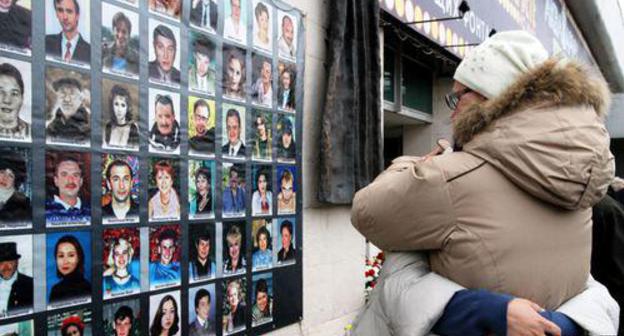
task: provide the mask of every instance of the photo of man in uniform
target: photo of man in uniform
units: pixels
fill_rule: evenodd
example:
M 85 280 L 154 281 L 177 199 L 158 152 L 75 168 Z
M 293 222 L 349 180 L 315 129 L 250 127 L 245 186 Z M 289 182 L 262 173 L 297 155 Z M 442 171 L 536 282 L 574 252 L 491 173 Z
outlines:
M 45 36 L 45 47 L 47 55 L 52 56 L 65 62 L 75 62 L 89 64 L 91 52 L 90 45 L 81 35 L 78 28 L 80 17 L 80 5 L 78 0 L 53 0 L 56 16 L 61 27 L 62 31 L 57 34 L 50 34 Z
M 179 85 L 180 81 L 180 72 L 175 66 L 175 62 L 177 50 L 177 45 L 176 38 L 171 28 L 168 27 L 162 24 L 158 24 L 153 31 L 152 41 L 155 55 L 155 59 L 149 62 L 149 78 L 154 81 L 165 84 Z
M 118 221 L 138 221 L 139 211 L 139 205 L 132 197 L 132 192 L 134 184 L 134 173 L 129 163 L 120 159 L 114 159 L 106 168 L 105 173 L 107 193 L 110 195 L 110 202 L 102 207 L 102 218 L 112 220 L 109 222 Z
M 210 155 L 214 154 L 215 148 L 215 132 L 214 127 L 210 127 L 209 123 L 212 113 L 210 106 L 205 100 L 200 98 L 196 100 L 193 106 L 193 113 L 192 115 L 194 127 L 194 135 L 189 140 L 189 144 L 191 151 L 200 154 L 205 154 Z
M 150 288 L 154 289 L 166 286 L 179 284 L 180 280 L 180 264 L 176 257 L 176 251 L 178 244 L 178 235 L 172 228 L 166 228 L 159 233 L 156 241 L 157 245 L 156 250 L 158 259 L 150 263 L 149 273 L 150 279 Z
M 7 62 L 0 64 L 0 94 L 4 97 L 0 101 L 0 138 L 11 140 L 29 140 L 31 136 L 31 129 L 30 124 L 23 120 L 20 116 L 23 109 L 28 113 L 28 108 L 24 107 L 25 91 L 26 87 L 20 70 L 13 64 Z M 29 68 L 29 64 L 22 62 L 11 60 L 11 61 Z M 30 72 L 26 74 L 29 84 L 30 80 Z
M 112 17 L 112 31 L 113 39 L 112 43 L 107 41 L 102 43 L 102 61 L 104 69 L 111 72 L 135 76 L 138 76 L 139 70 L 139 55 L 136 45 L 130 44 L 133 37 L 132 32 L 133 25 L 131 20 L 124 12 L 120 10 Z M 116 10 L 117 7 L 104 3 L 102 5 L 103 13 L 108 10 Z M 133 19 L 138 23 L 138 15 L 129 11 L 127 15 L 134 15 Z
M 191 7 L 190 20 L 191 24 L 200 28 L 208 29 L 216 32 L 217 27 L 218 17 L 218 10 L 217 3 L 212 0 L 193 0 Z
M 90 171 L 83 169 L 83 159 L 88 158 L 88 154 L 72 153 L 57 153 L 55 161 L 48 152 L 46 160 L 46 166 L 52 165 L 53 172 L 47 171 L 46 175 L 52 175 L 53 185 L 49 185 L 46 193 L 49 197 L 46 201 L 46 221 L 52 225 L 61 223 L 64 224 L 88 224 L 90 219 L 90 201 L 89 197 L 83 196 L 83 184 L 86 190 L 90 186 L 84 181 L 84 173 Z
M 90 114 L 83 95 L 83 86 L 79 80 L 73 77 L 62 77 L 54 82 L 52 85 L 56 100 L 50 111 L 51 112 L 52 120 L 48 122 L 46 129 L 47 143 L 62 143 L 78 145 L 90 145 Z
M 181 139 L 180 128 L 179 124 L 176 118 L 174 103 L 172 96 L 168 94 L 157 94 L 154 98 L 153 123 L 149 136 L 150 151 L 151 150 L 166 152 L 178 152 Z
M 17 251 L 17 242 L 0 242 L 0 316 L 9 316 L 24 313 L 28 313 L 33 306 L 33 278 L 18 271 L 19 265 L 19 260 L 21 256 Z
M 3 47 L 16 48 L 22 50 L 29 50 L 31 47 L 32 38 L 31 37 L 31 22 L 32 24 L 31 10 L 24 7 L 18 4 L 19 0 L 4 0 L 0 2 L 0 43 Z
M 24 150 L 16 148 L 0 148 L 0 226 L 13 226 L 32 222 L 30 198 L 22 192 L 22 185 L 28 182 L 28 172 Z
M 189 88 L 203 93 L 215 93 L 215 85 L 216 73 L 214 60 L 215 47 L 214 43 L 209 40 L 205 37 L 195 33 L 191 51 L 193 56 L 189 69 L 188 82 L 189 80 Z
M 239 111 L 234 108 L 228 108 L 225 118 L 225 134 L 227 141 L 222 147 L 222 154 L 225 156 L 235 157 L 238 156 L 245 156 L 245 145 L 241 138 L 241 132 L 244 125 L 241 121 L 241 117 Z

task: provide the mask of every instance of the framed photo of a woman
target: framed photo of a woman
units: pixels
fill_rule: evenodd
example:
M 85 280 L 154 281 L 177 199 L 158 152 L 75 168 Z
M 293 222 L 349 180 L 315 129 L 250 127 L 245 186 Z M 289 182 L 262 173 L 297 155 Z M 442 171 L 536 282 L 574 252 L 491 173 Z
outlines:
M 251 147 L 251 155 L 253 160 L 260 161 L 271 161 L 273 150 L 272 114 L 266 111 L 254 109 L 252 119 L 252 131 L 248 143 Z
M 47 321 L 47 336 L 93 336 L 92 313 L 91 309 L 80 309 L 78 310 L 66 311 L 51 315 L 48 316 Z
M 189 176 L 188 181 L 189 219 L 199 219 L 214 218 L 215 190 L 215 178 L 216 174 L 215 167 L 215 162 L 211 160 L 188 160 Z
M 141 320 L 141 305 L 139 299 L 130 299 L 132 300 L 117 301 L 103 305 L 102 313 L 103 333 L 104 335 L 125 336 L 133 336 L 141 334 L 142 321 Z
M 266 2 L 257 0 L 253 0 L 253 12 L 254 16 L 253 25 L 253 44 L 255 48 L 261 49 L 267 52 L 272 52 L 273 38 L 273 7 Z
M 246 225 L 245 221 L 236 221 L 234 222 L 223 222 L 223 268 L 224 266 L 223 274 L 228 275 L 245 274 L 247 262 L 246 261 Z
M 150 227 L 149 259 L 150 261 L 149 270 L 150 290 L 160 289 L 179 285 L 181 280 L 181 266 L 180 264 L 182 252 L 181 229 L 179 225 L 165 225 L 157 227 Z
M 261 165 L 254 165 L 252 167 L 253 191 L 251 204 L 252 208 L 252 216 L 269 216 L 273 214 L 273 192 L 272 194 L 273 176 L 271 166 Z
M 272 219 L 255 219 L 252 223 L 253 250 L 252 257 L 252 270 L 255 271 L 272 267 L 273 263 L 273 248 Z
M 107 299 L 116 297 L 129 295 L 140 292 L 140 241 L 139 230 L 136 228 L 116 228 L 104 230 L 102 235 L 103 249 L 103 298 Z
M 135 223 L 139 222 L 139 191 L 140 187 L 139 174 L 139 160 L 138 156 L 119 154 L 102 154 L 102 196 L 101 200 L 102 210 L 102 218 L 103 224 Z
M 85 152 L 51 151 L 46 151 L 45 164 L 46 200 L 45 204 L 46 224 L 48 227 L 71 226 L 85 226 L 91 224 L 91 211 L 90 202 L 91 198 L 90 181 L 90 154 Z
M 131 78 L 138 79 L 139 71 L 139 15 L 135 12 L 102 1 L 102 27 L 101 31 L 102 39 L 101 45 L 102 51 L 102 66 L 104 72 L 112 74 Z
M 32 107 L 31 103 L 32 95 L 32 86 L 31 67 L 30 63 L 25 62 L 3 57 L 0 57 L 0 92 L 3 96 L 1 103 L 3 113 L 0 116 L 0 140 L 22 142 L 31 142 Z M 2 20 L 3 15 L 0 15 L 0 23 Z M 0 37 L 4 32 L 0 30 Z
M 212 223 L 202 223 L 198 224 L 189 225 L 189 278 L 190 282 L 195 282 L 213 279 L 217 273 L 217 259 L 216 246 L 217 242 L 215 234 L 215 225 Z
M 150 178 L 149 185 L 149 191 L 148 214 L 149 221 L 174 221 L 180 219 L 180 199 L 178 191 L 180 189 L 179 180 L 179 161 L 175 159 L 157 158 L 150 158 L 150 165 L 149 174 Z
M 253 327 L 273 321 L 273 296 L 274 298 L 273 289 L 273 277 L 271 272 L 267 273 L 255 274 L 252 278 L 252 300 L 253 304 L 252 309 L 252 325 Z
M 230 335 L 245 330 L 246 326 L 246 320 L 247 292 L 246 288 L 247 282 L 245 278 L 240 278 L 236 279 L 231 279 L 223 282 L 223 296 L 222 325 L 223 335 Z
M 226 98 L 240 101 L 244 101 L 246 92 L 246 52 L 244 49 L 237 47 L 224 45 L 223 50 L 223 94 Z
M 0 195 L 3 195 L 0 204 L 0 230 L 4 230 L 28 228 L 32 227 L 32 208 L 31 204 L 32 192 L 31 150 L 27 148 L 11 147 L 0 146 Z
M 279 110 L 295 113 L 296 109 L 296 68 L 294 64 L 282 62 L 278 62 L 278 76 L 277 106 Z
M 277 264 L 279 265 L 290 264 L 295 263 L 296 259 L 297 251 L 295 244 L 295 224 L 296 222 L 294 217 L 290 218 L 279 218 L 277 222 L 277 228 L 279 231 L 279 238 L 277 241 Z
M 0 31 L 0 49 L 27 55 L 31 55 L 32 35 L 32 6 L 31 1 L 4 1 L 0 5 Z
M 150 315 L 149 335 L 168 336 L 176 336 L 181 334 L 181 318 L 180 291 L 178 290 L 150 296 L 150 300 L 149 317 Z
M 139 147 L 139 120 L 140 116 L 139 109 L 139 91 L 138 86 L 118 81 L 114 81 L 104 78 L 102 81 L 102 146 L 106 149 L 121 149 L 134 151 L 138 151 Z
M 75 305 L 90 302 L 92 294 L 91 275 L 90 271 L 92 266 L 91 251 L 91 232 L 87 231 L 73 231 L 69 232 L 62 232 L 48 233 L 46 238 L 47 242 L 46 251 L 46 278 L 48 302 L 48 309 L 53 309 L 71 305 Z
M 149 138 L 149 152 L 155 153 L 180 154 L 180 147 L 182 132 L 180 125 L 180 95 L 177 93 L 150 88 L 149 91 L 149 110 L 148 125 L 150 125 Z
M 6 318 L 14 317 L 32 313 L 34 306 L 34 285 L 33 262 L 33 235 L 16 235 L 14 236 L 4 236 L 0 237 L 0 274 L 4 288 L 2 298 L 4 303 L 0 309 L 0 320 Z

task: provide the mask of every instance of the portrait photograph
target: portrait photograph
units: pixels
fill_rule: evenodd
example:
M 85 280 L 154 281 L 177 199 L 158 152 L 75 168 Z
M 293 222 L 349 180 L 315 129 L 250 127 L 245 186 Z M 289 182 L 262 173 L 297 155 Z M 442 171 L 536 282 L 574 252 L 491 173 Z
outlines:
M 214 100 L 192 96 L 188 96 L 188 121 L 189 125 L 188 129 L 189 139 L 189 154 L 196 156 L 201 156 L 214 157 L 215 149 L 216 109 L 216 105 Z
M 181 335 L 181 329 L 182 325 L 181 320 L 181 310 L 180 291 L 178 290 L 150 296 L 149 321 L 149 335 L 158 335 L 177 336 Z
M 4 97 L 0 102 L 3 113 L 0 114 L 0 140 L 6 141 L 25 142 L 31 142 L 32 106 L 32 86 L 31 67 L 30 63 L 25 62 L 3 57 L 0 57 L 0 94 Z M 2 17 L 0 13 L 0 22 Z
M 273 150 L 272 114 L 268 111 L 253 109 L 252 112 L 253 113 L 251 122 L 252 128 L 248 143 L 251 147 L 251 155 L 253 160 L 260 161 L 271 161 Z
M 188 289 L 188 318 L 189 336 L 211 336 L 215 335 L 217 325 L 216 324 L 216 292 L 215 285 L 213 282 L 212 284 L 204 285 L 200 287 L 193 287 Z
M 279 62 L 278 65 L 277 105 L 278 109 L 288 112 L 295 113 L 296 109 L 296 68 L 295 64 L 289 63 Z
M 223 157 L 238 159 L 244 159 L 246 155 L 245 134 L 246 127 L 245 126 L 246 108 L 242 106 L 224 103 L 222 105 L 222 142 L 221 148 Z
M 140 237 L 138 228 L 116 228 L 114 229 L 105 229 L 102 234 L 103 252 L 103 271 L 102 275 L 103 283 L 103 298 L 106 299 L 134 294 L 140 292 Z
M 75 336 L 89 336 L 93 335 L 92 312 L 90 309 L 78 309 L 80 310 L 66 311 L 51 315 L 48 315 L 47 322 L 47 336 L 66 336 L 70 335 Z
M 20 229 L 32 227 L 32 163 L 31 152 L 29 148 L 10 147 L 0 146 L 0 195 L 2 195 L 0 199 L 0 230 Z
M 91 198 L 90 181 L 90 171 L 91 162 L 89 153 L 83 152 L 51 151 L 47 151 L 45 159 L 45 170 L 46 194 L 45 209 L 46 223 L 47 227 L 90 225 L 91 217 L 91 211 L 90 202 Z
M 190 282 L 196 282 L 212 279 L 217 275 L 216 238 L 215 224 L 210 222 L 205 223 L 189 225 L 189 276 Z
M 277 256 L 277 264 L 290 264 L 296 262 L 297 248 L 296 250 L 295 237 L 296 236 L 295 229 L 295 217 L 289 218 L 279 218 L 277 221 L 276 226 L 279 235 L 276 246 Z
M 222 2 L 224 6 L 224 19 L 223 34 L 224 38 L 237 42 L 243 45 L 247 43 L 247 0 L 223 0 Z
M 101 13 L 102 17 L 101 45 L 102 65 L 104 72 L 131 78 L 138 78 L 139 74 L 139 52 L 140 48 L 139 33 L 139 17 L 138 13 L 102 1 L 102 9 Z
M 102 195 L 101 203 L 102 209 L 102 218 L 103 224 L 139 223 L 139 192 L 140 188 L 139 171 L 139 158 L 136 156 L 121 154 L 108 154 L 104 153 L 102 156 Z
M 91 129 L 91 81 L 88 74 L 55 67 L 47 67 L 45 80 L 46 92 L 46 143 L 83 147 L 90 147 Z
M 280 162 L 294 163 L 296 158 L 296 140 L 295 117 L 291 115 L 279 115 L 276 126 L 277 140 L 277 160 Z
M 149 183 L 148 194 L 149 198 L 148 207 L 148 217 L 150 221 L 175 221 L 180 219 L 180 200 L 179 196 L 180 184 L 180 177 L 179 160 L 175 159 L 155 158 L 150 158 L 149 173 Z
M 166 24 L 150 18 L 149 23 L 150 40 L 148 69 L 150 82 L 173 87 L 178 88 L 180 84 L 180 58 L 178 54 L 180 39 L 180 31 L 178 27 Z M 182 0 L 169 0 L 174 2 Z
M 218 1 L 214 0 L 192 0 L 191 4 L 190 15 L 190 20 L 189 20 L 191 27 L 198 29 L 204 30 L 211 33 L 215 33 L 217 30 L 219 14 Z
M 278 191 L 277 200 L 278 203 L 277 208 L 278 214 L 292 214 L 296 212 L 296 166 L 277 166 L 277 176 L 276 174 Z
M 151 88 L 149 90 L 149 103 L 148 124 L 150 128 L 148 142 L 149 140 L 149 151 L 155 153 L 180 154 L 181 131 L 180 122 L 180 94 Z
M 279 56 L 294 62 L 296 61 L 297 44 L 298 40 L 297 37 L 298 29 L 297 18 L 294 16 L 280 10 L 278 10 L 278 48 Z
M 196 219 L 214 218 L 215 192 L 215 176 L 216 178 L 215 162 L 211 160 L 188 160 L 188 171 L 189 169 L 188 181 L 189 219 Z
M 132 299 L 134 300 L 116 301 L 116 302 L 103 305 L 102 311 L 103 333 L 105 335 L 120 336 L 137 336 L 141 335 L 142 326 L 141 319 L 141 307 L 139 299 Z
M 206 35 L 194 32 L 190 32 L 188 62 L 189 66 L 188 75 L 188 82 L 189 90 L 205 94 L 214 94 L 216 82 L 216 62 L 215 53 L 216 47 L 214 42 L 209 39 Z
M 106 78 L 102 78 L 102 103 L 101 107 L 102 123 L 102 146 L 106 149 L 119 149 L 135 151 L 139 151 L 139 141 L 140 137 L 139 126 L 140 113 L 139 106 L 139 89 L 137 85 L 133 85 L 123 82 L 110 80 Z
M 175 20 L 179 20 L 182 13 L 183 7 L 183 3 L 186 3 L 188 1 L 180 0 L 148 0 L 149 8 L 150 12 L 171 19 Z
M 253 239 L 252 260 L 252 271 L 270 268 L 273 264 L 273 227 L 271 218 L 265 219 L 254 219 L 252 222 L 252 235 Z
M 223 266 L 224 270 L 223 274 L 229 276 L 239 274 L 244 274 L 246 271 L 246 223 L 243 219 L 239 221 L 225 222 L 223 224 L 223 246 Z
M 92 291 L 91 270 L 92 264 L 91 231 L 72 231 L 70 232 L 62 232 L 48 233 L 46 237 L 46 279 L 48 303 L 48 309 L 52 309 L 91 302 Z
M 25 320 L 27 321 L 22 321 L 8 324 L 0 326 L 0 335 L 7 336 L 33 336 L 34 334 L 33 320 Z
M 0 50 L 4 50 L 27 55 L 31 55 L 32 39 L 32 0 L 22 0 L 18 1 L 8 0 L 0 2 Z
M 180 264 L 182 252 L 181 229 L 179 225 L 164 225 L 156 227 L 150 227 L 150 232 L 149 236 L 150 244 L 149 258 L 150 262 L 149 269 L 149 280 L 150 290 L 158 289 L 180 285 L 181 277 L 181 271 Z
M 223 79 L 223 94 L 225 98 L 241 101 L 245 101 L 246 85 L 246 51 L 238 47 L 224 45 L 223 50 L 223 67 L 222 71 Z
M 255 48 L 261 49 L 269 53 L 272 53 L 273 47 L 273 7 L 268 2 L 253 0 L 253 44 Z
M 245 174 L 246 172 L 245 165 L 236 163 L 223 162 L 222 169 L 222 179 L 221 192 L 222 190 L 223 217 L 241 217 L 245 216 L 246 204 L 246 187 Z
M 273 181 L 272 167 L 267 165 L 252 165 L 252 190 L 253 190 L 251 203 L 253 216 L 270 216 L 273 212 L 273 195 L 272 191 Z
M 33 303 L 34 292 L 33 249 L 33 235 L 15 235 L 13 236 L 4 236 L 0 237 L 0 284 L 3 295 L 0 295 L 0 319 L 9 318 L 32 313 L 34 308 Z
M 273 313 L 273 281 L 272 273 L 267 273 L 255 274 L 252 278 L 252 295 L 251 299 L 253 303 L 252 310 L 252 325 L 253 327 L 274 321 L 273 320 L 272 312 Z
M 273 81 L 272 83 L 273 73 L 272 60 L 269 58 L 256 53 L 254 53 L 252 57 L 252 62 L 253 66 L 252 73 L 252 77 L 253 83 L 251 89 L 252 102 L 264 106 L 271 107 L 273 100 Z
M 223 282 L 223 298 L 222 321 L 222 327 L 223 335 L 230 335 L 245 330 L 246 326 L 246 305 L 247 297 L 246 288 L 247 282 L 245 278 L 239 278 L 237 279 L 231 279 Z
M 45 1 L 45 24 L 46 28 L 45 45 L 46 59 L 53 61 L 60 62 L 85 68 L 90 68 L 91 59 L 90 22 L 90 5 L 91 1 L 85 0 L 54 0 L 52 1 Z

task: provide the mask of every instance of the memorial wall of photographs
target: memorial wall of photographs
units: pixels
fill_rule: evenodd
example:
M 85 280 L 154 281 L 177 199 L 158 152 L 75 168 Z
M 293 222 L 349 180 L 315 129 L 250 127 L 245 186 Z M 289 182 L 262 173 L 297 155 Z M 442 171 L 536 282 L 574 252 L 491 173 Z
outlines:
M 273 0 L 21 0 L 0 2 L 0 335 L 257 335 L 297 322 L 302 318 L 302 238 L 301 157 L 304 57 L 304 26 L 301 12 L 284 2 Z

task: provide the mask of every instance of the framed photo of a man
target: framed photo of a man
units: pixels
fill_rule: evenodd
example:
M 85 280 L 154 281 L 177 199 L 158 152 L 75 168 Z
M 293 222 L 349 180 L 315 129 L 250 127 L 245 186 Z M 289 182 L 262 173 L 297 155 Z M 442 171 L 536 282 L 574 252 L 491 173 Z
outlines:
M 47 67 L 46 73 L 46 144 L 60 144 L 70 146 L 89 147 L 91 134 L 91 95 L 90 93 L 91 81 L 88 75 L 83 73 L 55 67 Z
M 188 81 L 189 89 L 204 94 L 215 94 L 216 72 L 215 44 L 206 36 L 202 34 L 191 32 L 189 42 L 189 60 Z
M 102 65 L 104 72 L 132 78 L 138 78 L 139 72 L 139 17 L 138 13 L 102 1 L 102 42 L 101 46 L 102 50 Z
M 253 103 L 270 107 L 272 106 L 273 98 L 273 80 L 272 82 L 273 74 L 272 60 L 257 53 L 252 56 L 253 68 L 253 84 L 251 88 L 251 94 Z
M 149 28 L 151 39 L 151 48 L 149 48 L 149 60 L 148 69 L 150 82 L 174 87 L 178 88 L 180 84 L 180 57 L 178 57 L 178 53 L 180 37 L 180 32 L 179 28 L 151 19 L 149 21 Z M 170 0 L 173 1 L 181 1 L 179 0 Z
M 297 251 L 295 241 L 295 224 L 296 222 L 294 217 L 290 218 L 279 218 L 277 221 L 277 228 L 279 231 L 279 238 L 277 241 L 276 252 L 277 250 L 277 261 L 278 265 L 295 263 L 296 259 Z
M 216 300 L 215 283 L 204 286 L 189 288 L 188 302 L 189 312 L 188 316 L 189 336 L 214 336 L 217 328 L 215 314 L 216 316 Z
M 273 278 L 272 273 L 262 273 L 260 274 L 255 274 L 252 278 L 252 300 L 253 304 L 252 309 L 252 325 L 253 327 L 273 321 Z
M 148 215 L 149 221 L 175 221 L 180 219 L 180 199 L 179 195 L 180 183 L 179 179 L 180 173 L 178 160 L 159 158 L 150 158 L 149 174 L 150 178 L 148 192 L 149 196 L 148 209 Z
M 247 286 L 247 282 L 245 278 L 240 278 L 236 279 L 231 279 L 223 282 L 223 297 L 222 324 L 223 335 L 230 335 L 245 330 L 246 326 Z
M 278 10 L 278 29 L 279 33 L 278 44 L 279 56 L 290 60 L 294 62 L 296 61 L 297 41 L 298 26 L 296 17 L 280 10 Z
M 48 151 L 45 158 L 46 202 L 45 201 L 46 221 L 47 227 L 90 225 L 91 218 L 90 195 L 90 157 L 89 153 L 79 152 L 70 152 Z
M 71 335 L 82 336 L 93 335 L 92 316 L 92 311 L 89 309 L 79 309 L 81 310 L 67 311 L 48 316 L 47 326 L 48 324 L 47 336 L 66 336 Z
M 254 15 L 253 28 L 253 43 L 254 47 L 261 49 L 267 52 L 271 53 L 273 49 L 273 7 L 266 2 L 257 0 L 253 0 L 253 11 Z
M 272 115 L 267 111 L 254 109 L 252 119 L 252 131 L 250 135 L 250 139 L 247 143 L 251 145 L 252 159 L 260 161 L 271 161 L 273 152 L 272 147 L 273 147 L 272 140 Z
M 162 225 L 164 226 L 150 228 L 149 277 L 150 290 L 152 290 L 179 285 L 181 280 L 181 268 L 180 266 L 182 243 L 180 239 L 181 235 L 181 229 L 179 225 Z
M 180 291 L 178 290 L 150 296 L 149 321 L 149 335 L 162 335 L 177 336 L 181 335 L 182 322 L 181 321 L 181 310 Z
M 135 223 L 139 222 L 139 191 L 140 187 L 139 172 L 139 161 L 138 157 L 129 155 L 103 154 L 102 157 L 102 218 L 103 224 Z
M 0 140 L 23 142 L 30 142 L 31 140 L 32 107 L 31 103 L 32 93 L 31 67 L 30 63 L 20 61 L 8 58 L 0 57 L 0 92 L 3 98 L 0 102 L 0 106 L 3 112 L 0 115 Z M 2 16 L 0 11 L 0 22 Z
M 139 130 L 139 90 L 138 86 L 122 82 L 114 81 L 104 78 L 102 81 L 102 103 L 101 107 L 102 123 L 103 127 L 102 132 L 102 146 L 106 149 L 120 149 L 138 151 L 140 135 Z
M 0 49 L 23 54 L 31 55 L 32 33 L 32 23 L 31 0 L 21 1 L 0 1 Z
M 102 234 L 103 250 L 103 265 L 104 265 L 102 277 L 103 281 L 103 297 L 106 299 L 134 294 L 140 292 L 140 237 L 138 228 L 117 228 L 113 229 L 105 229 Z
M 180 154 L 181 130 L 178 119 L 180 114 L 180 94 L 151 88 L 149 90 L 149 111 L 148 124 L 150 125 L 149 142 L 149 151 L 157 153 Z
M 91 232 L 87 231 L 72 231 L 70 232 L 62 232 L 48 233 L 46 238 L 47 242 L 46 251 L 46 279 L 48 303 L 48 308 L 53 309 L 71 305 L 76 305 L 90 302 L 92 295 L 91 268 L 92 267 L 91 248 Z
M 27 321 L 22 321 L 4 325 L 0 326 L 0 335 L 13 336 L 34 336 L 34 331 L 33 320 L 25 320 Z
M 18 316 L 33 313 L 33 307 L 34 288 L 33 275 L 33 239 L 32 235 L 17 235 L 15 236 L 4 236 L 0 237 L 0 283 L 2 286 L 4 295 L 0 295 L 0 319 Z
M 0 147 L 0 196 L 0 230 L 17 229 L 28 228 L 32 227 L 32 208 L 31 204 L 32 192 L 32 174 L 30 149 L 14 147 Z
M 213 223 L 196 224 L 189 225 L 189 282 L 195 282 L 208 280 L 214 278 L 217 273 L 217 265 L 215 227 Z
M 133 300 L 118 301 L 116 302 L 103 305 L 103 316 L 102 320 L 103 324 L 103 335 L 124 336 L 137 336 L 141 334 L 141 308 L 139 299 L 135 299 Z
M 222 111 L 223 115 L 222 117 L 223 127 L 222 125 L 223 133 L 222 138 L 224 142 L 222 146 L 222 155 L 225 157 L 243 159 L 246 155 L 246 147 L 244 142 L 245 138 L 246 122 L 245 124 L 246 107 L 226 103 L 222 103 Z
M 241 220 L 242 221 L 224 222 L 223 226 L 223 274 L 229 276 L 239 274 L 245 274 L 247 262 L 246 255 L 246 241 L 246 222 Z
M 240 48 L 231 46 L 224 46 L 223 51 L 223 95 L 227 98 L 244 102 L 246 90 L 245 86 L 246 80 L 246 51 Z
M 216 175 L 215 166 L 215 162 L 210 160 L 188 160 L 188 167 L 189 175 L 188 182 L 189 219 L 199 219 L 214 218 L 215 193 L 215 179 Z
M 50 60 L 78 66 L 86 68 L 90 67 L 91 60 L 90 29 L 90 1 L 80 0 L 53 0 L 45 2 L 46 29 L 45 44 L 46 58 Z
M 296 210 L 296 166 L 277 166 L 277 180 L 279 191 L 277 197 L 277 202 L 278 214 L 293 214 Z
M 270 268 L 273 264 L 273 248 L 272 219 L 253 219 L 252 224 L 253 250 L 252 257 L 252 271 Z
M 280 162 L 294 163 L 296 158 L 296 146 L 295 137 L 296 133 L 295 126 L 295 117 L 291 115 L 280 115 L 276 127 L 278 137 L 277 144 L 277 160 Z
M 148 0 L 149 6 L 149 10 L 153 13 L 157 14 L 170 19 L 179 20 L 183 9 L 183 4 L 187 1 L 179 0 Z
M 224 28 L 223 34 L 224 38 L 243 44 L 247 43 L 247 0 L 223 0 L 224 8 Z
M 192 0 L 191 4 L 190 17 L 190 21 L 191 27 L 204 30 L 213 33 L 217 32 L 218 16 L 218 5 L 217 1 L 213 0 Z
M 222 189 L 223 217 L 242 217 L 245 215 L 246 205 L 246 192 L 245 169 L 244 164 L 237 164 L 226 162 L 223 163 L 222 178 Z
M 296 110 L 296 68 L 294 64 L 281 62 L 278 65 L 278 72 L 279 76 L 278 81 L 277 104 L 278 109 L 288 112 L 294 113 Z
M 215 153 L 215 135 L 216 113 L 216 106 L 214 100 L 191 96 L 188 96 L 188 103 L 189 141 L 189 154 L 196 156 L 204 156 L 213 157 Z

